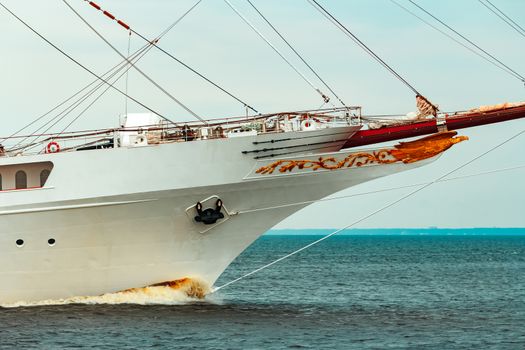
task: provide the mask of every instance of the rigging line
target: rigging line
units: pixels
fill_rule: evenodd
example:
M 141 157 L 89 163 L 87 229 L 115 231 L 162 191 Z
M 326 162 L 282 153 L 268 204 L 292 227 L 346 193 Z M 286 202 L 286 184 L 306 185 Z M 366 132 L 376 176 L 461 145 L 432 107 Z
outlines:
M 129 63 L 130 56 L 131 46 L 131 36 L 132 34 L 130 30 L 129 32 L 128 40 L 127 55 L 126 59 Z M 126 70 L 125 87 L 125 91 L 127 95 L 129 91 L 129 69 Z M 128 113 L 128 99 L 129 98 L 125 97 L 125 114 L 127 117 Z
M 10 135 L 1 139 L 0 143 L 5 142 L 5 141 L 14 137 L 27 128 L 44 118 L 77 96 L 85 90 L 90 86 L 96 81 L 92 82 L 88 85 L 57 105 L 36 119 L 32 121 L 20 129 L 16 131 Z
M 385 210 L 410 197 L 436 183 L 488 154 L 514 139 L 525 133 L 525 129 L 516 134 L 468 161 L 430 182 L 404 195 L 392 202 L 372 212 L 349 224 L 331 233 L 326 235 L 315 241 L 292 252 L 269 263 L 256 269 L 233 280 L 211 290 L 211 293 L 215 293 L 219 290 L 272 266 L 277 263 L 297 254 L 353 226 Z
M 72 112 L 95 93 L 100 88 L 105 85 L 103 82 L 98 82 L 96 86 L 91 89 L 73 104 L 69 106 L 69 110 L 67 109 L 63 111 L 64 115 L 60 118 L 59 122 L 60 121 Z M 126 72 L 130 69 L 129 63 L 126 61 L 122 61 L 110 74 L 106 74 L 106 80 L 109 81 L 123 70 Z M 151 49 L 152 45 L 146 45 L 141 49 L 131 56 L 130 63 L 134 61 L 137 62 Z M 46 133 L 51 129 L 49 128 L 42 133 Z M 124 75 L 121 73 L 117 80 Z M 111 84 L 111 85 L 115 85 L 116 81 Z M 53 126 L 58 123 L 56 121 Z
M 185 110 L 187 112 L 200 121 L 207 124 L 202 118 L 190 109 L 166 90 L 161 86 L 157 83 L 143 71 L 135 65 L 128 61 L 129 64 L 140 74 L 172 100 Z M 101 39 L 122 58 L 128 60 L 125 56 L 90 24 L 65 0 L 62 0 L 71 11 L 85 24 Z
M 509 21 L 518 29 L 523 33 L 525 33 L 525 29 L 522 27 L 516 22 L 501 10 L 489 0 L 484 0 L 491 6 Z
M 492 8 L 484 2 L 482 0 L 478 0 L 482 5 L 501 19 L 517 32 L 521 35 L 525 37 L 525 30 L 518 25 L 502 12 L 494 5 L 488 1 L 486 2 L 489 3 L 493 8 Z M 502 14 L 498 13 L 497 11 L 501 12 Z
M 367 53 L 379 63 L 418 96 L 422 96 L 422 94 L 420 93 L 398 73 L 382 59 L 356 36 L 346 27 L 321 5 L 315 0 L 307 0 L 310 4 L 324 16 L 329 20 L 339 29 L 352 40 Z
M 103 91 L 76 116 L 58 135 L 59 136 L 62 134 L 75 122 L 88 110 L 111 88 L 111 86 L 107 86 L 104 91 Z M 126 76 L 133 65 L 133 64 L 130 60 L 129 64 L 124 67 L 122 67 L 126 70 L 113 80 L 113 85 L 117 83 L 126 73 Z M 135 62 L 135 63 L 143 57 L 151 50 L 152 46 L 150 46 L 141 54 L 140 58 L 139 56 Z
M 221 91 L 234 99 L 240 103 L 245 107 L 249 109 L 258 114 L 260 112 L 250 105 L 228 91 L 199 72 L 159 46 L 154 42 L 154 46 L 160 51 L 186 68 L 201 78 Z M 142 39 L 148 42 L 151 41 L 145 37 L 126 24 L 124 27 L 123 22 L 119 20 L 116 22 Z M 184 17 L 199 4 L 203 0 L 199 0 L 179 19 L 179 21 Z M 89 4 L 97 10 L 102 11 L 101 7 L 88 0 L 83 0 Z M 104 14 L 114 20 L 116 20 L 113 15 L 109 16 L 106 13 L 106 11 L 103 11 Z
M 237 101 L 247 108 L 260 115 L 260 112 L 249 104 L 245 102 L 228 91 L 223 88 L 219 85 L 208 78 L 191 67 L 170 53 L 154 43 L 154 47 L 183 66 L 209 83 Z M 139 33 L 132 29 L 130 29 L 131 31 L 142 39 L 147 41 L 148 39 Z
M 17 146 L 21 144 L 31 137 L 40 130 L 46 128 L 50 123 L 54 123 L 43 132 L 44 134 L 84 102 L 102 86 L 105 84 L 97 79 L 95 80 L 77 93 L 73 97 L 77 95 L 91 86 L 91 85 L 96 84 L 95 86 L 81 96 L 81 98 L 77 100 L 70 104 L 58 114 L 54 117 L 35 130 L 29 135 L 20 140 L 20 141 L 10 148 L 10 151 L 15 151 Z M 128 63 L 123 61 L 102 75 L 103 77 L 107 77 L 106 80 L 110 79 L 123 69 Z M 141 54 L 148 50 L 148 45 L 146 45 L 138 50 L 133 54 L 133 60 Z M 39 137 L 39 136 L 36 136 L 33 141 L 33 145 Z M 58 117 L 58 121 L 55 121 Z
M 111 87 L 112 86 L 107 86 L 101 93 L 82 110 L 72 121 L 57 134 L 57 137 L 61 135 L 72 125 L 87 111 L 108 91 Z M 113 84 L 115 84 L 123 75 L 128 73 L 130 68 L 132 67 L 128 66 L 124 73 L 123 73 L 114 80 Z
M 8 8 L 0 1 L 0 7 L 4 8 L 7 12 L 21 23 L 27 28 L 59 52 L 73 62 L 92 75 L 106 84 L 111 85 L 101 77 L 60 48 L 37 31 Z M 151 108 L 129 95 L 127 95 L 129 99 L 133 101 L 139 105 L 169 122 L 175 124 L 175 123 L 168 118 Z M 125 96 L 126 96 L 125 92 L 114 86 L 113 85 L 113 89 Z
M 224 0 L 227 5 L 250 27 L 253 31 L 273 49 L 273 51 L 277 53 L 297 74 L 321 96 L 326 103 L 328 103 L 330 99 L 301 72 L 297 67 L 293 64 L 272 44 L 252 23 L 228 0 Z
M 22 149 L 30 149 L 38 144 L 37 142 L 41 135 L 34 135 L 40 130 L 45 129 L 41 134 L 46 134 L 50 129 L 62 120 L 79 106 L 85 101 L 98 89 L 105 84 L 100 82 L 92 88 L 87 92 L 83 94 L 81 98 L 76 100 L 56 115 L 41 126 L 36 129 L 30 134 L 16 143 L 16 144 L 10 147 L 9 151 L 13 152 Z M 33 138 L 29 145 L 22 145 L 26 140 L 32 138 Z M 21 145 L 22 147 L 16 148 Z
M 200 73 L 196 70 L 161 47 L 156 44 L 158 43 L 153 43 L 156 49 L 157 49 L 189 70 L 201 78 L 221 91 L 240 103 L 247 108 L 258 114 L 259 114 L 259 111 L 249 104 L 239 98 L 208 78 L 204 75 Z M 128 28 L 131 32 L 147 42 L 150 42 L 150 40 L 132 28 Z M 183 16 L 187 14 L 203 0 L 199 0 L 196 4 L 191 7 Z M 83 0 L 89 4 L 92 3 L 88 0 Z
M 484 0 L 488 3 L 500 13 L 510 21 L 517 27 L 522 31 L 525 32 L 525 29 L 522 27 L 511 18 L 507 15 L 501 10 L 497 7 L 489 0 Z
M 185 12 L 173 23 L 160 34 L 157 38 L 158 39 L 162 38 L 164 36 L 174 27 L 180 22 L 192 11 L 203 1 L 201 0 L 196 0 L 198 1 Z
M 326 104 L 326 102 L 325 102 L 322 104 L 317 108 L 318 110 L 323 108 Z M 334 104 L 330 102 L 331 105 L 335 107 L 335 105 Z
M 389 192 L 397 190 L 411 188 L 427 184 L 427 182 L 422 183 L 417 183 L 408 185 L 393 187 L 359 193 L 316 200 L 291 203 L 284 204 L 270 207 L 266 207 L 243 210 L 232 212 L 231 215 L 237 215 L 261 211 L 272 210 L 295 206 L 311 204 L 317 203 L 363 196 L 374 194 Z M 493 169 L 486 171 L 470 174 L 440 180 L 436 183 L 460 180 L 480 176 L 509 171 L 525 168 L 525 164 L 517 166 L 497 169 Z
M 289 42 L 266 17 L 262 13 L 250 0 L 246 0 L 252 7 L 263 19 L 273 30 L 284 42 L 295 54 L 324 85 L 339 101 L 342 105 L 342 106 L 346 107 L 345 103 L 342 100 L 317 72 L 313 68 L 302 56 Z
M 412 0 L 408 0 L 408 1 L 434 19 L 463 39 L 494 60 L 506 68 L 510 71 L 515 74 L 516 77 L 524 83 L 525 83 L 525 77 L 524 77 L 508 66 L 491 54 L 457 31 L 444 22 L 422 7 Z
M 80 94 L 98 81 L 98 79 L 95 79 L 74 94 L 57 105 L 50 110 L 31 122 L 26 125 L 9 136 L 2 138 L 0 142 L 3 142 L 8 139 L 12 138 L 27 128 L 36 123 L 62 106 Z M 101 75 L 105 76 L 122 64 L 124 62 L 122 61 Z M 134 55 L 148 46 L 149 45 L 145 45 L 134 53 Z M 44 127 L 47 123 L 34 131 L 34 133 Z
M 321 95 L 321 96 L 326 104 L 331 100 L 318 88 L 301 72 L 289 61 L 284 56 L 272 43 L 263 36 L 261 32 L 242 15 L 229 1 L 225 0 L 226 2 L 238 16 L 256 32 L 277 54 L 317 92 Z M 346 107 L 345 103 L 337 95 L 319 75 L 312 67 L 290 43 L 275 27 L 250 0 L 246 0 L 250 5 L 273 30 L 295 54 L 310 70 L 339 101 L 342 105 Z
M 38 144 L 35 142 L 41 137 L 38 135 L 33 135 L 37 132 L 47 127 L 42 133 L 45 135 L 50 129 L 64 119 L 68 115 L 71 113 L 99 89 L 99 88 L 105 84 L 97 79 L 92 82 L 97 84 L 96 85 L 64 109 L 61 112 L 38 128 L 31 134 L 27 136 L 11 147 L 11 151 L 18 150 L 15 148 L 29 138 L 34 137 L 31 145 L 25 146 L 18 149 L 30 149 Z M 103 75 L 108 81 L 126 67 L 127 63 L 123 61 Z M 134 60 L 149 49 L 147 45 L 134 53 L 131 60 Z M 47 126 L 52 123 L 50 127 Z
M 514 77 L 518 77 L 516 75 L 504 67 L 483 55 L 479 52 L 470 47 L 434 25 L 412 11 L 395 0 L 389 0 L 393 3 L 405 11 L 418 19 L 429 26 L 443 35 L 447 37 L 487 62 L 491 64 Z
M 199 0 L 199 1 L 178 19 L 157 36 L 154 41 L 157 42 L 169 32 L 176 25 L 194 8 L 203 0 Z M 148 43 L 137 50 L 133 53 L 132 57 L 132 61 L 146 50 L 148 50 L 153 45 L 152 42 L 148 42 Z M 36 130 L 34 133 L 43 128 L 62 114 L 67 112 L 67 114 L 78 107 L 78 105 L 86 99 L 84 98 L 81 102 L 74 106 L 74 104 L 70 105 L 70 110 L 65 110 L 54 118 Z M 109 76 L 111 77 L 118 73 L 124 66 L 117 68 L 123 64 L 127 61 L 125 60 L 119 63 L 103 74 L 103 76 L 110 74 L 113 70 L 118 69 L 114 72 Z M 71 99 L 80 93 L 99 80 L 95 79 L 94 81 L 89 84 L 84 88 L 74 95 L 65 101 L 64 103 Z M 103 85 L 103 83 L 99 83 L 96 88 L 92 90 L 88 93 L 88 97 L 92 94 L 99 88 Z M 35 122 L 35 121 L 27 125 L 29 126 Z M 143 58 L 141 57 L 136 60 L 137 63 L 140 58 Z M 15 148 L 20 142 L 14 146 Z M 24 140 L 28 138 L 26 137 Z

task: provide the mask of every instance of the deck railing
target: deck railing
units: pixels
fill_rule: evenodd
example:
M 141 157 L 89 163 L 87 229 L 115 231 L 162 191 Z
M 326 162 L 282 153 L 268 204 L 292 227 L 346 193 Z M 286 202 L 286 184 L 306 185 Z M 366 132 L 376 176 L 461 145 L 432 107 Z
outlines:
M 71 132 L 39 134 L 3 138 L 10 143 L 3 146 L 3 156 L 13 156 L 108 148 L 176 142 L 182 142 L 232 137 L 250 133 L 274 133 L 294 131 L 305 129 L 305 125 L 315 125 L 320 128 L 324 128 L 345 125 L 356 125 L 361 124 L 361 107 L 356 106 L 345 108 L 335 108 L 311 111 L 304 111 L 288 112 L 208 120 L 204 122 L 194 121 L 175 123 L 164 121 L 154 124 L 137 127 L 128 127 L 88 130 Z M 0 157 L 2 153 L 0 148 Z

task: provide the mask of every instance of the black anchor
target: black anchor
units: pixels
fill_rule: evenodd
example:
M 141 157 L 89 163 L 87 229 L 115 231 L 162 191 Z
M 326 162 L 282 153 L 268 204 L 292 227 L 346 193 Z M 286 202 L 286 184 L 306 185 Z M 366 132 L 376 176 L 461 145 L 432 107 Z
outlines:
M 195 207 L 197 211 L 198 215 L 194 218 L 196 222 L 201 222 L 207 225 L 215 224 L 219 220 L 224 218 L 224 214 L 221 211 L 223 204 L 221 199 L 217 199 L 216 204 L 216 209 L 210 208 L 203 210 L 202 207 L 202 203 L 198 202 Z

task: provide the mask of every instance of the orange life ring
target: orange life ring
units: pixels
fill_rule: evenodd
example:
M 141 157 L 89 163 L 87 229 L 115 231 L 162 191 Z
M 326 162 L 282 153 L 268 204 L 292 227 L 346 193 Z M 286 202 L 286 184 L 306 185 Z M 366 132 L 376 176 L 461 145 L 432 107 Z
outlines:
M 53 142 L 48 143 L 46 147 L 46 153 L 56 153 L 60 152 L 60 147 L 58 143 L 53 141 Z

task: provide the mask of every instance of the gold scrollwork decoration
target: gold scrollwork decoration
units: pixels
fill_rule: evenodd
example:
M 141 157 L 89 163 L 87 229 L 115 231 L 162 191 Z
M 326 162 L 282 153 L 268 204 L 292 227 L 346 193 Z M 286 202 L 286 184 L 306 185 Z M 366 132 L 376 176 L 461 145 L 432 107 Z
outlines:
M 397 162 L 411 163 L 433 157 L 445 151 L 457 143 L 468 140 L 467 136 L 456 136 L 458 132 L 452 131 L 445 131 L 428 136 L 414 141 L 406 142 L 402 142 L 392 148 L 386 149 L 381 149 L 369 152 L 361 152 L 353 153 L 340 160 L 335 157 L 320 157 L 316 160 L 307 159 L 297 160 L 278 160 L 268 165 L 263 166 L 256 170 L 256 174 L 272 174 L 277 168 L 280 173 L 291 172 L 296 168 L 301 169 L 310 169 L 314 171 L 321 169 L 330 170 L 335 170 L 343 168 L 360 167 L 364 165 L 377 164 L 389 164 Z

